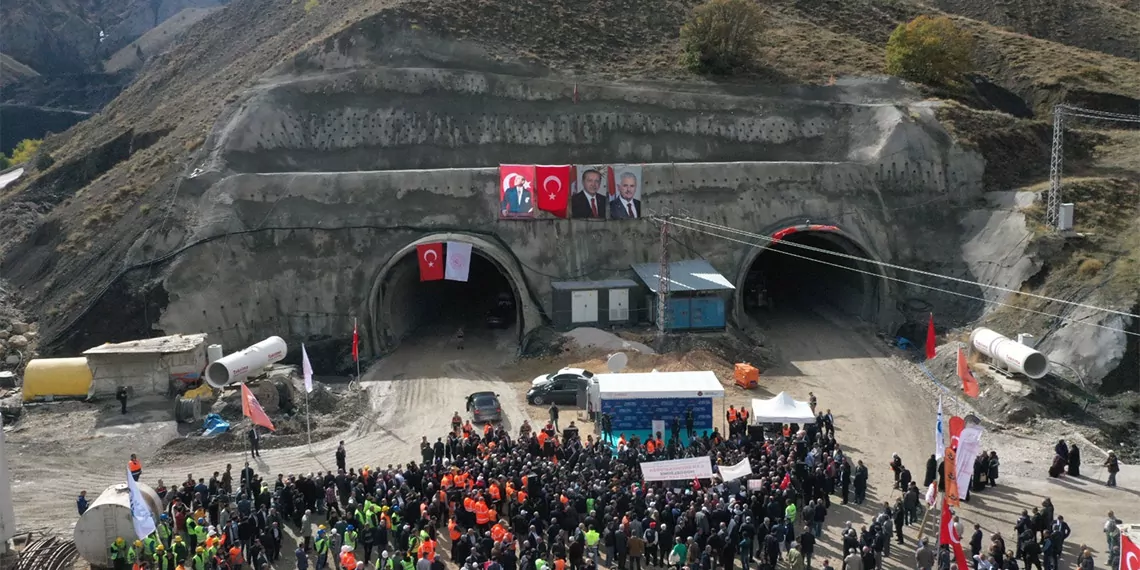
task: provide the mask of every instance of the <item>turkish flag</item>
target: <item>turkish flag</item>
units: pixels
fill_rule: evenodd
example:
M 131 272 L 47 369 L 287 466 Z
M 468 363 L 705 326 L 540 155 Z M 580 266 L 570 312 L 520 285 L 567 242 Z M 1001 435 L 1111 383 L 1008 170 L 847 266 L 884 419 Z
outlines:
M 927 335 L 925 346 L 925 358 L 928 360 L 934 358 L 936 354 L 935 336 L 936 336 L 932 312 L 929 319 Z
M 248 386 L 243 383 L 241 387 L 242 391 L 242 401 L 243 415 L 250 418 L 252 423 L 275 431 L 275 428 L 267 415 Z
M 359 337 L 357 323 L 354 318 L 354 328 L 352 342 L 352 355 L 354 362 L 359 362 Z
M 962 382 L 962 388 L 965 394 L 970 397 L 975 398 L 979 397 L 980 389 L 978 382 L 972 373 L 968 365 L 965 354 L 962 348 L 959 348 L 957 352 L 957 373 Z
M 418 244 L 416 248 L 420 272 L 420 276 L 421 282 L 428 281 L 442 280 L 445 274 L 444 251 L 443 243 Z
M 568 218 L 568 209 L 571 180 L 573 179 L 571 166 L 567 165 L 549 166 L 540 165 L 535 167 L 536 171 L 535 179 L 537 184 L 537 206 L 539 210 L 549 212 L 555 216 L 562 218 Z
M 953 521 L 948 503 L 944 500 L 941 512 L 939 541 L 940 545 L 949 545 L 954 555 L 958 569 L 964 569 L 968 568 L 967 561 L 961 543 L 961 539 Z
M 1140 546 L 1123 533 L 1121 533 L 1120 556 L 1120 570 L 1140 570 Z

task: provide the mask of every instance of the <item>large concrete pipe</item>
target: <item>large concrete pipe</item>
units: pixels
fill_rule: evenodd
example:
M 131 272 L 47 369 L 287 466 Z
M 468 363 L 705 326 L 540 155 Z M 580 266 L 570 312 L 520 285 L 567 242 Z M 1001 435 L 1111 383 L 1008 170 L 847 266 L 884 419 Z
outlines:
M 206 373 L 207 382 L 214 388 L 222 388 L 234 382 L 242 380 L 270 364 L 280 361 L 285 357 L 287 350 L 286 342 L 278 336 L 272 336 L 243 350 L 221 358 L 208 366 Z
M 971 342 L 975 348 L 1011 372 L 1022 374 L 1031 379 L 1039 379 L 1046 375 L 1049 367 L 1047 357 L 1030 347 L 1015 341 L 987 328 L 977 328 L 971 334 Z
M 133 544 L 136 537 L 133 523 L 129 491 L 127 483 L 121 483 L 110 487 L 91 503 L 86 511 L 75 524 L 74 533 L 74 541 L 80 555 L 92 566 L 98 568 L 110 568 L 109 547 L 117 538 L 122 537 L 128 544 Z M 140 482 L 138 486 L 145 502 L 156 522 L 162 510 L 162 501 L 152 488 Z

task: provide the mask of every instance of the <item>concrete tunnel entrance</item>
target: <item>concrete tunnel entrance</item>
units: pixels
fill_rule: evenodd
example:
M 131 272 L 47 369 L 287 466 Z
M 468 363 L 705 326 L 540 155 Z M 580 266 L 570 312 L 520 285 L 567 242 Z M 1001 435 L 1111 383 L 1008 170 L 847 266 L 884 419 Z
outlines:
M 760 250 L 748 266 L 743 286 L 738 288 L 741 305 L 748 314 L 782 312 L 827 307 L 847 315 L 874 322 L 878 318 L 881 281 L 877 268 L 872 264 L 843 257 L 839 254 L 869 259 L 868 253 L 852 240 L 839 233 L 828 231 L 799 231 L 788 235 Z

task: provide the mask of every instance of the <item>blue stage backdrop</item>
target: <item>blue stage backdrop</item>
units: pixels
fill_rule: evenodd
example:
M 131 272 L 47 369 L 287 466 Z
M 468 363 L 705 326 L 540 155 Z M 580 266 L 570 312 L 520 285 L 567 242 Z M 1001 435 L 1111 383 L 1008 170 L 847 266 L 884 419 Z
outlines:
M 657 399 L 602 399 L 601 404 L 601 411 L 613 417 L 613 431 L 616 436 L 620 431 L 651 430 L 653 420 L 665 420 L 666 438 L 673 418 L 677 417 L 681 423 L 682 430 L 684 430 L 687 411 L 692 408 L 694 417 L 694 429 L 698 431 L 711 430 L 713 426 L 713 398 L 659 398 Z

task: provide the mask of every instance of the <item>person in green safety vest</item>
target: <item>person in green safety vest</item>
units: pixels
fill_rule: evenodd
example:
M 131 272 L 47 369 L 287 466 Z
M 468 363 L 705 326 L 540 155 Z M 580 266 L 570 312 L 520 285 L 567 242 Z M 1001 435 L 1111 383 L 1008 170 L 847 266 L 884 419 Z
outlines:
M 423 538 L 419 535 L 412 535 L 408 540 L 408 546 L 407 553 L 409 556 L 414 555 L 414 553 L 418 552 L 419 548 L 423 541 Z
M 394 562 L 390 556 L 388 550 L 383 550 L 381 556 L 376 559 L 375 564 L 375 570 L 394 570 Z
M 329 540 L 325 533 L 324 529 L 318 530 L 316 539 L 314 543 L 314 548 L 316 553 L 315 566 L 316 570 L 323 570 L 327 564 L 327 555 L 330 547 Z
M 592 554 L 595 560 L 598 560 L 599 553 L 598 550 L 598 546 L 600 539 L 600 533 L 594 528 L 590 528 L 585 534 L 586 543 L 588 552 Z
M 408 556 L 402 554 L 398 554 L 400 557 L 400 562 L 401 570 L 415 570 L 415 564 L 413 560 Z
M 143 542 L 144 546 L 144 552 L 147 559 L 152 559 L 156 551 L 156 548 L 160 543 L 156 533 L 152 533 L 146 537 Z
M 211 559 L 203 546 L 197 546 L 195 554 L 192 559 L 192 564 L 193 570 L 206 570 L 207 561 Z
M 118 537 L 109 547 L 109 557 L 114 570 L 124 570 L 128 567 L 127 556 L 127 548 L 125 541 L 122 537 Z
M 162 544 L 168 547 L 171 545 L 171 540 L 173 533 L 173 528 L 168 514 L 163 513 L 157 526 L 156 531 L 158 538 Z
M 189 551 L 186 545 L 183 541 L 181 535 L 176 535 L 173 539 L 172 547 L 169 550 L 173 555 L 175 562 L 179 563 L 185 561 L 189 556 Z
M 173 570 L 175 566 L 174 562 L 171 558 L 164 545 L 159 544 L 156 548 L 156 552 L 153 558 L 154 562 L 154 570 Z
M 536 570 L 543 570 L 547 567 L 548 563 L 544 559 L 540 558 L 536 558 L 535 562 L 535 566 Z
M 356 547 L 358 535 L 354 525 L 348 524 L 343 535 L 343 545 L 348 546 L 354 550 Z

